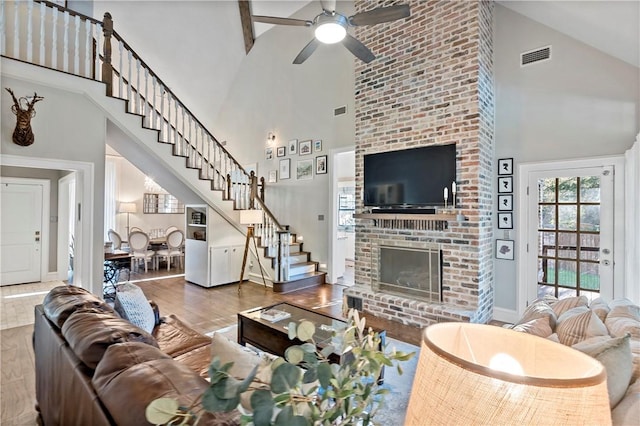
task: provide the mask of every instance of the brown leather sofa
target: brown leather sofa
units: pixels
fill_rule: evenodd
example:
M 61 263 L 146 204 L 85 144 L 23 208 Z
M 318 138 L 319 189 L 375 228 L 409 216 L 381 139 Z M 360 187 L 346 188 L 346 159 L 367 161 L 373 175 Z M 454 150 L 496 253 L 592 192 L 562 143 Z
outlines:
M 174 397 L 184 406 L 191 406 L 209 385 L 205 379 L 210 361 L 211 339 L 193 330 L 173 315 L 159 319 L 152 333 L 148 333 L 123 319 L 105 302 L 82 288 L 70 286 L 61 286 L 53 289 L 45 298 L 43 304 L 35 307 L 34 340 L 37 406 L 41 421 L 45 426 L 66 425 L 147 425 L 145 409 L 152 400 L 161 397 Z M 193 409 L 201 415 L 198 425 L 225 425 L 238 424 L 240 415 L 237 411 L 211 414 Z

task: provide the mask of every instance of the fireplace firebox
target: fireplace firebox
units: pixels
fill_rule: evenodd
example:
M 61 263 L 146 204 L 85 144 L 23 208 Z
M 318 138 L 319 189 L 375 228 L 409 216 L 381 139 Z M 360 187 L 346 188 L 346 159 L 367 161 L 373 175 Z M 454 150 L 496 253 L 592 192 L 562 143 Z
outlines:
M 374 291 L 402 296 L 412 299 L 416 299 L 434 302 L 441 302 L 442 274 L 442 251 L 439 247 L 417 248 L 390 246 L 379 246 L 378 273 L 378 279 L 373 282 Z

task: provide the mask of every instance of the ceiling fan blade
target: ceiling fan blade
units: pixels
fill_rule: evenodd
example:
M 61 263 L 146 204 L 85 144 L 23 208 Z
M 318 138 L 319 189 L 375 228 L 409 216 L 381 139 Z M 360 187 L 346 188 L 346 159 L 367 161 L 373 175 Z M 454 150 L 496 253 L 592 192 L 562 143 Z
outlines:
M 322 9 L 329 12 L 334 12 L 336 7 L 336 0 L 322 0 L 320 1 Z
M 314 22 L 307 20 L 302 20 L 298 19 L 277 17 L 265 16 L 252 16 L 253 22 L 257 22 L 262 23 L 279 25 L 302 26 L 311 26 Z
M 368 63 L 375 59 L 375 55 L 362 43 L 351 35 L 347 34 L 343 40 L 342 43 L 350 52 L 364 62 Z
M 350 24 L 354 26 L 370 25 L 402 19 L 410 16 L 410 9 L 409 5 L 394 5 L 396 6 L 383 7 L 364 12 L 358 13 L 350 17 L 349 20 Z
M 293 62 L 293 64 L 301 64 L 309 58 L 319 45 L 320 43 L 315 37 L 306 45 L 296 57 Z

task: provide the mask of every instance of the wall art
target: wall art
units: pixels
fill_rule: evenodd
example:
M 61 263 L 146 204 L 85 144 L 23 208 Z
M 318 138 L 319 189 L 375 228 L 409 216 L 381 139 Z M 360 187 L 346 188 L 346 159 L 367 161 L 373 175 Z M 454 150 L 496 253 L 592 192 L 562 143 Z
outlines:
M 286 154 L 286 146 L 282 146 L 277 148 L 277 157 L 284 157 Z
M 326 174 L 327 172 L 327 155 L 322 155 L 324 156 L 320 156 L 316 157 L 315 162 L 316 162 L 315 166 L 315 173 L 318 174 Z
M 510 212 L 500 212 L 502 213 L 498 213 L 498 228 L 501 229 L 513 229 L 513 224 L 512 213 Z
M 277 182 L 277 170 L 270 170 L 268 176 L 268 181 L 269 183 L 273 183 Z
M 289 153 L 292 155 L 297 153 L 298 140 L 297 139 L 293 139 L 289 141 L 288 145 L 289 149 Z
M 298 180 L 307 180 L 313 178 L 313 160 L 309 159 L 310 160 L 301 160 L 297 161 L 296 170 L 296 175 Z
M 498 175 L 512 175 L 513 173 L 513 158 L 504 158 L 502 159 L 498 159 Z
M 313 143 L 313 150 L 314 152 L 318 152 L 322 151 L 322 140 L 314 140 Z
M 514 240 L 505 240 L 497 239 L 496 242 L 496 258 L 499 259 L 510 260 L 514 260 Z
M 288 159 L 281 159 L 279 162 L 279 171 L 280 179 L 282 180 L 291 178 L 290 177 L 290 164 L 291 160 L 287 158 Z
M 508 194 L 506 195 L 498 195 L 498 211 L 512 211 L 513 209 L 513 196 L 512 194 Z
M 310 140 L 306 140 L 304 141 L 300 141 L 299 146 L 299 155 L 308 155 L 312 153 L 312 141 Z
M 511 176 L 508 176 L 504 177 L 499 177 L 498 180 L 498 193 L 512 193 L 513 191 L 513 177 Z

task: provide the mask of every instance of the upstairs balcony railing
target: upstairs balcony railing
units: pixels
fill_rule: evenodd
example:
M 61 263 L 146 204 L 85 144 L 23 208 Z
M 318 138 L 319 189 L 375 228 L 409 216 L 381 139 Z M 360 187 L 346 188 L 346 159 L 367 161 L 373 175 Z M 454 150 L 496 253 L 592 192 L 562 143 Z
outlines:
M 258 209 L 263 211 L 263 223 L 256 226 L 256 234 L 272 256 L 276 257 L 276 281 L 288 280 L 288 229 L 279 224 L 264 202 L 264 179 L 259 186 L 257 176 L 246 171 L 143 60 L 114 28 L 111 15 L 106 12 L 102 22 L 47 1 L 0 1 L 0 55 L 101 82 L 106 85 L 106 95 L 126 101 L 126 112 L 143 116 L 143 127 L 158 130 L 158 142 L 173 145 L 173 155 L 185 157 L 187 168 L 198 169 L 200 179 L 210 181 L 212 190 L 222 191 L 224 199 L 233 201 L 236 209 Z

